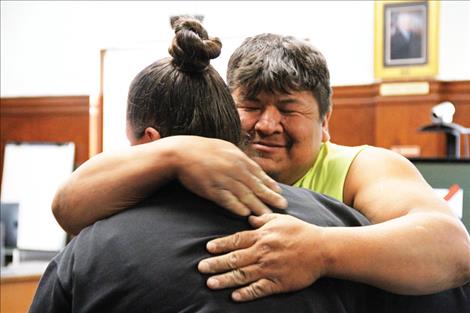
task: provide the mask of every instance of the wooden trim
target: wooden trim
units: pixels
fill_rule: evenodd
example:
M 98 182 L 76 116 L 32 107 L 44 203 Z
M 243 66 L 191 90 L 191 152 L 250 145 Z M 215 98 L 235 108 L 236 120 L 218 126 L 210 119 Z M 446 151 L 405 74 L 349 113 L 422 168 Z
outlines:
M 468 81 L 444 81 L 440 82 L 441 84 L 444 88 L 446 92 L 459 93 L 460 93 L 464 94 L 470 98 L 470 80 L 466 80 Z
M 442 101 L 441 100 L 442 96 L 438 94 L 431 94 L 427 95 L 418 95 L 396 96 L 377 96 L 375 100 L 375 105 L 403 105 L 404 102 L 411 106 L 415 105 L 419 105 L 423 103 L 435 102 L 436 104 Z
M 90 113 L 89 136 L 89 158 L 103 151 L 103 123 L 104 83 L 104 63 L 106 52 L 105 48 L 100 51 L 100 61 L 99 82 L 97 96 L 93 97 L 90 102 Z
M 470 81 L 439 81 L 431 80 L 427 81 L 430 86 L 430 90 L 429 94 L 425 95 L 386 96 L 381 96 L 379 93 L 380 83 L 376 83 L 369 85 L 337 86 L 333 87 L 333 106 L 354 106 L 377 105 L 377 103 L 386 104 L 407 103 L 410 105 L 417 105 L 426 102 L 457 101 L 460 105 L 470 103 Z M 412 79 L 406 82 L 415 82 Z M 390 81 L 393 82 L 404 82 L 406 81 Z
M 346 106 L 350 107 L 359 106 L 372 106 L 376 103 L 374 97 L 370 97 L 372 98 L 359 98 L 339 99 L 333 99 L 333 109 L 336 107 L 342 107 Z
M 365 85 L 343 86 L 339 86 L 333 87 L 333 95 L 332 99 L 333 103 L 333 107 L 342 106 L 355 106 L 374 105 L 375 101 L 375 97 L 378 93 L 378 87 L 377 83 L 372 85 Z
M 442 93 L 446 99 L 445 100 L 458 102 L 462 105 L 466 105 L 470 104 L 470 81 L 447 81 L 441 83 L 442 89 Z
M 5 283 L 12 283 L 27 282 L 34 281 L 32 282 L 37 282 L 40 280 L 42 273 L 40 274 L 34 274 L 18 275 L 14 275 L 2 276 L 0 280 L 2 284 Z
M 88 114 L 89 106 L 89 96 L 59 96 L 57 97 L 25 97 L 3 98 L 0 99 L 0 113 L 3 114 L 64 114 L 71 113 L 69 114 L 83 113 Z
M 361 85 L 339 86 L 333 86 L 333 98 L 339 98 L 337 99 L 348 98 L 353 98 L 372 97 L 378 94 L 378 84 L 371 84 L 367 85 Z

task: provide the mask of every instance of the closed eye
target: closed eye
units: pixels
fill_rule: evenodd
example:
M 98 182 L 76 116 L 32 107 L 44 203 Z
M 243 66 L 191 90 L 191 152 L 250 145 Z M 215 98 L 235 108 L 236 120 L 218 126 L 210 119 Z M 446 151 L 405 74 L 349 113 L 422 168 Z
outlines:
M 256 112 L 260 110 L 260 107 L 254 106 L 238 106 L 238 109 L 248 112 Z

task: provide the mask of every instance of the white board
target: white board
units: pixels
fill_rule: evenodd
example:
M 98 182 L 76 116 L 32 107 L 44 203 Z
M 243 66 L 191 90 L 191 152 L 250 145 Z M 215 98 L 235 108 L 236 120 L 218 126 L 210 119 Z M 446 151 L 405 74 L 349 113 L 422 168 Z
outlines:
M 53 216 L 51 209 L 53 197 L 58 187 L 73 171 L 74 151 L 74 143 L 7 143 L 5 147 L 1 197 L 1 202 L 8 202 L 19 203 L 17 245 L 19 249 L 57 251 L 65 246 L 66 238 L 66 233 L 62 230 Z

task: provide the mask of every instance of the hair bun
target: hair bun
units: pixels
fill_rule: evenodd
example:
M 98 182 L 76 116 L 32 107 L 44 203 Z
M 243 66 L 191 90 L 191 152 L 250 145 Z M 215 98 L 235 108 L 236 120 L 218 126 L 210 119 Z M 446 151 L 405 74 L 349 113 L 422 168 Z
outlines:
M 175 32 L 175 36 L 168 51 L 173 58 L 172 63 L 181 70 L 191 72 L 202 72 L 209 66 L 210 60 L 220 56 L 222 44 L 219 38 L 213 37 L 209 38 L 207 31 L 202 26 L 198 20 L 191 18 L 184 17 L 178 19 L 172 20 L 172 26 Z

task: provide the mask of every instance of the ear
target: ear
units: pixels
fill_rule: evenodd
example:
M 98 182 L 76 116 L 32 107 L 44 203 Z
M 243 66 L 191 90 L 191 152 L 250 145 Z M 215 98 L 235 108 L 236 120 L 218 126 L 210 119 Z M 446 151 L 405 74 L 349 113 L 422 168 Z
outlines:
M 329 127 L 328 129 L 329 122 L 330 116 L 331 118 L 332 109 L 330 109 L 326 114 L 323 119 L 322 124 L 322 142 L 325 142 L 330 140 Z
M 147 127 L 144 132 L 143 136 L 142 137 L 138 139 L 138 144 L 148 143 L 157 140 L 161 139 L 160 133 L 155 129 L 151 127 Z

